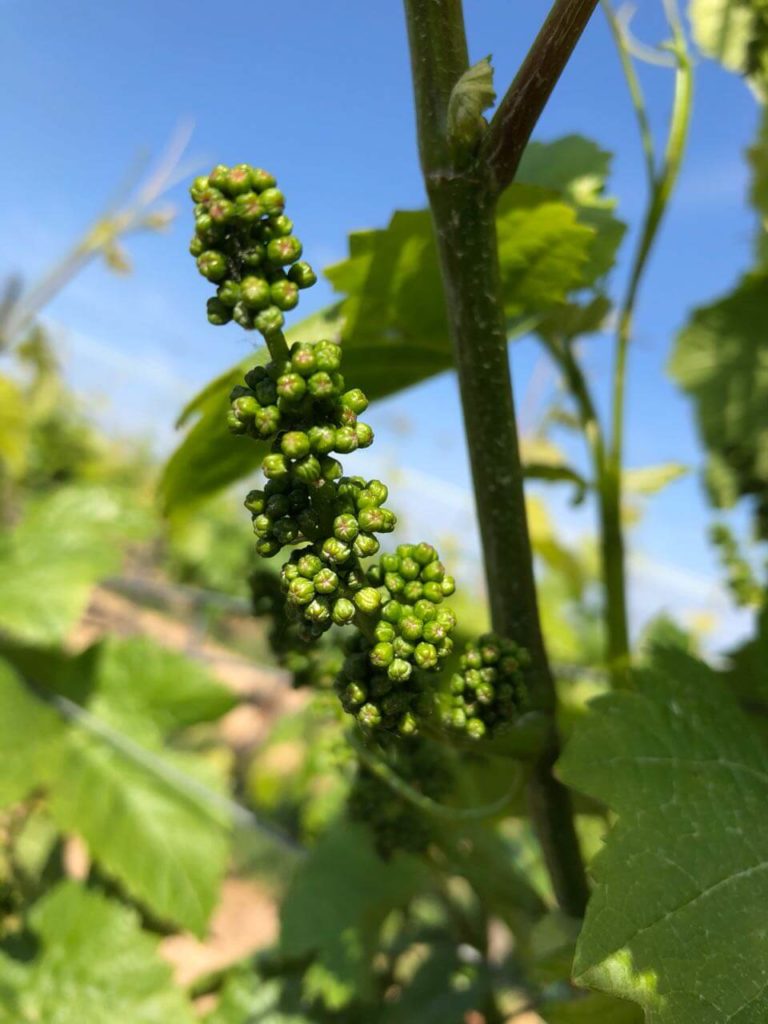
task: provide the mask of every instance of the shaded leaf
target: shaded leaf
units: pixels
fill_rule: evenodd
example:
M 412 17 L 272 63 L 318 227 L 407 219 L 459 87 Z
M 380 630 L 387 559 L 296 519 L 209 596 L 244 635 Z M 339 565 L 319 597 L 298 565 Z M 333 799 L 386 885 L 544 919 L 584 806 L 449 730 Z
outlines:
M 157 956 L 157 940 L 140 930 L 137 914 L 93 891 L 67 881 L 57 886 L 32 908 L 28 922 L 39 943 L 33 959 L 17 961 L 0 951 L 0 1023 L 34 1022 L 49 1024 L 188 1024 L 193 1024 L 194 1015 L 182 993 L 172 985 L 170 967 Z
M 688 324 L 678 336 L 670 365 L 670 372 L 679 385 L 689 394 L 694 403 L 699 434 L 709 453 L 708 482 L 712 499 L 718 507 L 729 507 L 740 497 L 752 496 L 760 534 L 768 537 L 768 336 L 764 328 L 768 305 L 768 273 L 756 273 L 745 277 L 731 294 L 708 306 L 695 310 Z
M 357 995 L 365 999 L 373 996 L 373 972 L 372 957 L 377 945 L 380 928 L 386 916 L 393 908 L 403 906 L 425 885 L 425 870 L 417 860 L 398 854 L 390 862 L 383 862 L 375 852 L 368 831 L 361 826 L 342 824 L 328 832 L 297 871 L 282 905 L 280 950 L 291 958 L 314 953 L 315 959 L 303 977 L 307 997 L 321 999 L 329 1009 L 340 1009 Z
M 63 727 L 56 714 L 37 699 L 7 662 L 0 660 L 0 749 L 3 753 L 3 763 L 0 772 L 0 809 L 25 798 L 31 791 L 47 782 L 54 773 Z
M 579 725 L 559 765 L 566 783 L 605 803 L 619 816 L 603 848 L 591 864 L 596 883 L 577 948 L 573 974 L 578 982 L 639 1003 L 655 1024 L 760 1024 L 768 1013 L 768 943 L 763 910 L 768 894 L 768 821 L 764 812 L 768 790 L 768 752 L 712 669 L 679 650 L 657 651 L 652 668 L 639 674 L 637 689 L 600 697 Z

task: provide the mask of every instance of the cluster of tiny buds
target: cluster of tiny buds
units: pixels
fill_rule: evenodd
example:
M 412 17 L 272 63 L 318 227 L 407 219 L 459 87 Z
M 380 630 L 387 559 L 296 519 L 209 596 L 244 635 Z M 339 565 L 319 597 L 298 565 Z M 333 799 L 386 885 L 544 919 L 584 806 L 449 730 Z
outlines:
M 284 213 L 285 199 L 271 173 L 245 163 L 231 168 L 218 164 L 209 175 L 195 178 L 190 190 L 195 206 L 195 234 L 190 244 L 190 250 L 202 275 L 217 286 L 216 296 L 209 299 L 207 306 L 209 323 L 223 325 L 233 320 L 245 329 L 257 329 L 266 335 L 281 329 L 284 323 L 284 312 L 298 305 L 299 290 L 315 284 L 316 276 L 310 265 L 300 260 L 302 245 L 293 234 L 293 224 Z
M 450 705 L 443 713 L 443 724 L 451 730 L 463 732 L 471 739 L 480 739 L 504 724 L 514 720 L 526 709 L 528 702 L 525 671 L 530 664 L 530 655 L 526 649 L 511 641 L 490 633 L 467 643 L 465 651 L 460 660 L 459 670 L 450 677 Z

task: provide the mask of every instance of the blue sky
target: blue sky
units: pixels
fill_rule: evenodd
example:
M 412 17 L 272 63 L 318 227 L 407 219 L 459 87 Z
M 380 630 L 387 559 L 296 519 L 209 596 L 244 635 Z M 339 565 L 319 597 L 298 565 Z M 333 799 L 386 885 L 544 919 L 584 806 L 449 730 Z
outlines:
M 284 187 L 309 259 L 318 267 L 344 257 L 347 231 L 386 224 L 392 210 L 425 204 L 415 145 L 410 78 L 402 10 L 397 0 L 376 4 L 341 2 L 212 6 L 195 0 L 67 0 L 0 0 L 0 119 L 7 157 L 0 166 L 5 229 L 0 236 L 0 273 L 19 271 L 31 278 L 60 254 L 110 196 L 141 148 L 158 154 L 181 119 L 195 121 L 189 158 L 196 167 L 245 160 L 273 168 Z M 742 154 L 754 134 L 758 109 L 743 83 L 708 61 L 698 67 L 691 146 L 678 193 L 641 295 L 629 390 L 627 461 L 632 467 L 671 460 L 700 465 L 690 408 L 663 372 L 670 346 L 689 309 L 726 290 L 748 263 L 753 222 L 745 202 L 747 177 Z M 128 244 L 136 272 L 120 279 L 93 265 L 49 308 L 49 316 L 60 326 L 69 375 L 107 421 L 123 429 L 141 429 L 169 444 L 170 424 L 186 396 L 248 350 L 242 331 L 210 329 L 202 313 L 207 284 L 197 277 L 186 251 L 190 217 L 182 185 L 168 196 L 183 213 L 166 235 L 136 238 Z M 577 131 L 616 154 L 610 185 L 622 217 L 634 227 L 643 205 L 644 179 L 634 119 L 606 24 L 597 13 L 535 134 L 545 140 Z M 446 375 L 378 406 L 370 418 L 378 429 L 382 463 L 396 459 L 404 438 L 391 424 L 408 421 L 407 467 L 444 480 L 459 505 L 468 480 L 455 381 Z M 707 515 L 695 472 L 654 500 L 633 540 L 646 558 L 689 579 L 692 600 L 698 583 L 713 592 L 714 563 L 704 537 Z M 471 58 L 493 53 L 498 89 L 503 90 L 549 6 L 544 0 L 474 0 L 466 3 Z M 514 372 L 524 428 L 533 428 L 554 379 L 545 372 L 534 344 L 523 342 L 514 349 Z M 672 75 L 662 68 L 642 69 L 653 123 L 661 129 L 669 107 Z M 654 42 L 663 31 L 660 0 L 641 0 L 634 25 L 638 37 Z M 597 391 L 608 389 L 607 337 L 591 342 L 587 361 Z M 675 591 L 645 580 L 634 595 L 637 617 L 662 604 Z M 558 497 L 553 507 L 566 534 L 591 528 L 589 513 L 574 517 Z M 324 283 L 305 296 L 303 313 L 328 301 L 330 291 Z M 622 286 L 633 235 L 629 234 L 614 279 L 614 292 Z M 414 492 L 412 515 L 419 519 L 419 494 Z

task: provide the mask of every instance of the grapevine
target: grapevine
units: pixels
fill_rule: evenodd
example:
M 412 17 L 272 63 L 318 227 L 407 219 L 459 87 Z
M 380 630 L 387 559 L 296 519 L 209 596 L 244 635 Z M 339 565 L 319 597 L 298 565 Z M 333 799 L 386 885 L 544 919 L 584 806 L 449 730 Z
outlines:
M 399 544 L 394 551 L 380 553 L 380 536 L 394 532 L 397 518 L 387 506 L 388 488 L 379 480 L 345 475 L 338 457 L 372 445 L 373 429 L 360 419 L 369 402 L 359 387 L 348 388 L 342 372 L 342 349 L 335 341 L 296 342 L 289 347 L 282 332 L 285 311 L 297 307 L 300 291 L 314 284 L 317 276 L 305 260 L 274 175 L 243 163 L 230 169 L 222 165 L 194 181 L 190 191 L 195 205 L 195 234 L 189 247 L 201 274 L 218 287 L 206 306 L 210 323 L 219 327 L 231 321 L 263 335 L 271 358 L 265 365 L 256 365 L 231 392 L 230 431 L 271 445 L 261 464 L 265 485 L 249 493 L 244 503 L 252 517 L 257 554 L 268 559 L 292 548 L 279 573 L 286 619 L 299 643 L 309 647 L 333 626 L 354 628 L 334 683 L 343 707 L 365 731 L 412 737 L 434 724 L 476 740 L 517 717 L 525 703 L 526 652 L 508 640 L 491 636 L 469 644 L 445 693 L 440 690 L 440 671 L 454 650 L 455 613 L 445 603 L 456 586 L 431 543 Z

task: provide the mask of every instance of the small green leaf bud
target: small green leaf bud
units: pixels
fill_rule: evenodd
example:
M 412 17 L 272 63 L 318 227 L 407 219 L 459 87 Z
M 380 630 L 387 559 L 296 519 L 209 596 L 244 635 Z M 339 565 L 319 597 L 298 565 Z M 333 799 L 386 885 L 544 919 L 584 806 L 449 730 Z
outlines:
M 299 373 L 306 378 L 316 371 L 316 363 L 312 345 L 304 343 L 295 343 L 291 349 L 291 363 L 294 371 Z
M 354 619 L 356 611 L 352 602 L 345 598 L 339 598 L 333 603 L 332 617 L 334 622 L 338 625 L 345 625 L 349 623 Z
M 304 614 L 309 620 L 318 624 L 323 624 L 330 623 L 332 618 L 332 612 L 327 598 L 323 597 L 315 597 L 305 608 Z
M 193 181 L 189 191 L 194 202 L 200 202 L 209 187 L 209 178 L 206 176 L 198 176 Z
M 392 623 L 398 623 L 403 614 L 403 606 L 398 602 L 394 600 L 384 603 L 382 610 L 382 616 L 385 621 Z
M 438 644 L 445 640 L 447 633 L 445 627 L 435 620 L 423 623 L 423 637 L 428 643 Z
M 262 557 L 272 557 L 278 553 L 281 549 L 280 543 L 273 538 L 260 538 L 256 543 L 255 548 L 256 552 Z
M 418 580 L 414 580 L 408 582 L 404 587 L 402 593 L 403 599 L 408 603 L 412 604 L 419 600 L 422 596 L 424 591 L 423 585 Z
M 389 572 L 398 573 L 400 561 L 398 555 L 391 553 L 386 553 L 382 555 L 381 562 L 381 566 L 385 572 Z
M 417 721 L 412 712 L 408 711 L 402 717 L 398 725 L 398 732 L 401 736 L 408 737 L 416 735 L 418 732 L 418 726 Z
M 227 306 L 218 298 L 211 298 L 207 300 L 207 320 L 213 325 L 220 326 L 225 325 L 232 320 L 232 310 Z
M 265 279 L 254 275 L 244 277 L 240 284 L 240 296 L 244 304 L 251 310 L 262 310 L 268 307 L 270 303 L 270 288 Z
M 435 619 L 437 612 L 435 606 L 428 600 L 423 598 L 416 601 L 412 610 L 415 616 L 425 623 Z
M 204 241 L 199 236 L 195 235 L 190 241 L 189 246 L 189 252 L 194 257 L 199 257 L 204 252 L 206 247 Z
M 331 481 L 339 479 L 343 473 L 343 467 L 339 461 L 329 456 L 321 456 L 319 460 L 321 469 L 322 480 Z
M 270 238 L 274 238 L 283 237 L 291 235 L 293 228 L 293 222 L 284 214 L 277 214 L 269 217 L 267 227 L 270 233 Z
M 223 253 L 213 249 L 208 249 L 199 256 L 196 262 L 200 273 L 210 281 L 215 282 L 220 282 L 226 277 L 228 270 L 228 265 L 227 260 Z
M 384 585 L 390 593 L 394 595 L 401 594 L 405 586 L 405 583 L 399 573 L 386 573 L 384 577 Z
M 443 593 L 441 588 L 441 584 L 434 582 L 429 582 L 424 584 L 423 585 L 423 593 L 425 598 L 438 605 L 443 599 Z
M 220 284 L 217 290 L 217 298 L 225 305 L 231 308 L 235 306 L 240 299 L 240 288 L 237 282 L 228 278 Z
M 256 516 L 253 520 L 253 529 L 256 534 L 263 537 L 271 535 L 274 521 L 269 515 L 263 513 Z
M 261 407 L 255 416 L 255 425 L 260 436 L 264 438 L 271 436 L 277 431 L 280 423 L 280 413 L 276 405 Z
M 443 596 L 451 596 L 455 591 L 455 579 L 451 576 L 445 576 L 440 585 Z
M 247 330 L 252 329 L 254 325 L 253 314 L 241 299 L 233 308 L 231 312 L 232 317 L 237 324 Z
M 213 223 L 218 226 L 224 226 L 234 219 L 235 211 L 235 205 L 229 200 L 223 197 L 210 203 L 208 207 L 208 213 Z
M 280 442 L 281 450 L 284 455 L 292 459 L 299 459 L 310 453 L 310 442 L 307 434 L 300 431 L 290 431 L 282 435 Z
M 310 287 L 315 284 L 317 280 L 317 276 L 311 266 L 306 261 L 299 261 L 292 266 L 288 272 L 289 279 L 295 283 L 301 290 Z
M 441 583 L 445 575 L 445 568 L 440 560 L 435 560 L 424 566 L 421 573 L 421 579 L 425 582 L 432 582 Z
M 405 580 L 410 581 L 418 579 L 421 570 L 419 565 L 413 557 L 405 557 L 400 559 L 400 574 Z
M 209 185 L 216 189 L 222 189 L 226 186 L 229 172 L 229 169 L 226 165 L 220 164 L 215 166 L 208 177 Z
M 261 218 L 264 212 L 256 192 L 248 191 L 237 196 L 234 206 L 237 218 L 246 224 L 254 224 Z
M 255 245 L 241 251 L 240 256 L 241 261 L 246 268 L 255 269 L 261 266 L 264 260 L 264 251 L 261 246 Z
M 381 596 L 378 590 L 372 587 L 364 587 L 354 595 L 354 602 L 359 609 L 364 613 L 371 614 L 377 610 L 381 604 Z
M 390 523 L 390 519 L 386 510 L 376 507 L 364 508 L 360 511 L 358 518 L 361 529 L 369 533 L 380 532 L 391 532 Z
M 358 683 L 352 682 L 345 687 L 342 696 L 342 702 L 347 709 L 358 707 L 365 702 L 367 695 L 365 688 Z

